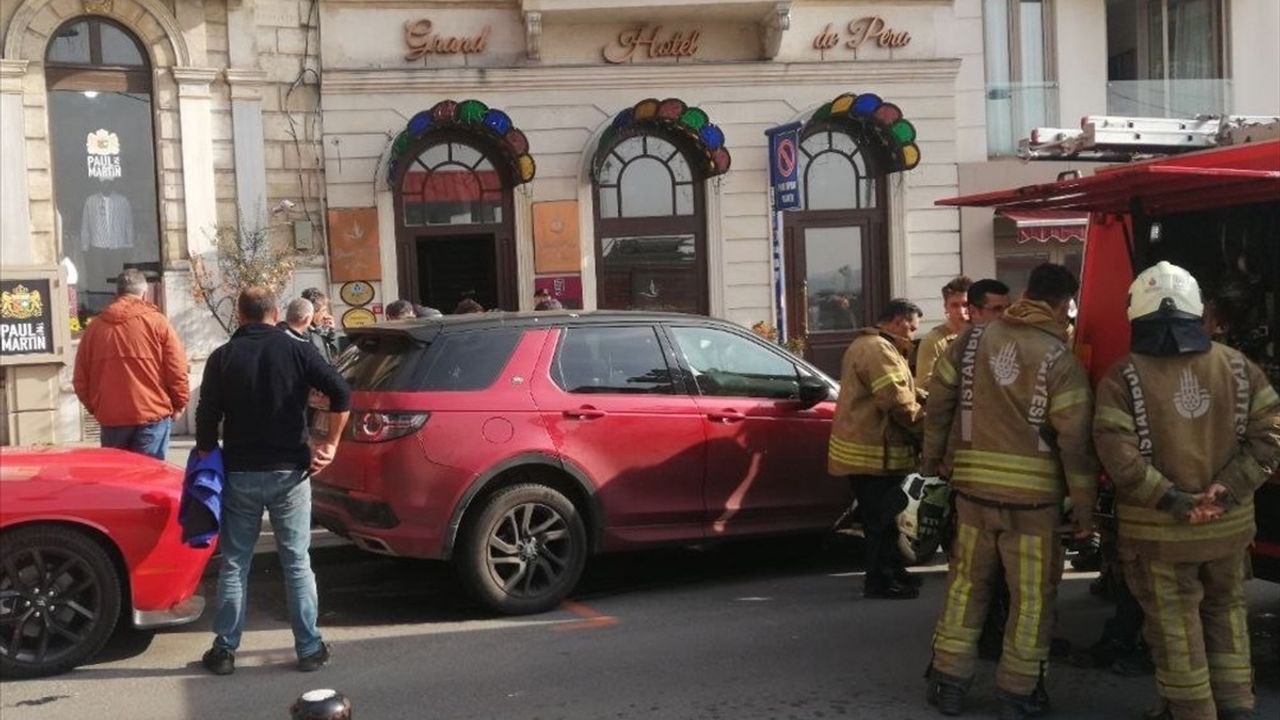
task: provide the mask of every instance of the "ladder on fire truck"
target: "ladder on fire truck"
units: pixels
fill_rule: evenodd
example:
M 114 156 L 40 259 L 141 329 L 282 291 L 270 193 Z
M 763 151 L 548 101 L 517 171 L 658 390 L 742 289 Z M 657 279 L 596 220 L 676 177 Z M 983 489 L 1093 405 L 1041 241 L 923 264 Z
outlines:
M 1109 162 L 1125 162 L 1153 157 L 1270 139 L 1280 138 L 1280 117 L 1254 116 L 1205 116 L 1190 119 L 1105 116 L 1087 116 L 1082 119 L 1080 129 L 1034 128 L 1029 139 L 1020 140 L 1018 154 L 1024 160 L 1079 160 Z

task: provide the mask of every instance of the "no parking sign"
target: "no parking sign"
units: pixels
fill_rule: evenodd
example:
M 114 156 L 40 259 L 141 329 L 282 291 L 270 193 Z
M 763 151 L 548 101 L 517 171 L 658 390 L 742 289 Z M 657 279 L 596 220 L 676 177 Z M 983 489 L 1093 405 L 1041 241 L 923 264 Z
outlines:
M 798 181 L 798 136 L 800 127 L 800 123 L 791 123 L 768 130 L 771 183 L 774 195 L 774 210 L 784 210 L 798 208 L 800 204 Z

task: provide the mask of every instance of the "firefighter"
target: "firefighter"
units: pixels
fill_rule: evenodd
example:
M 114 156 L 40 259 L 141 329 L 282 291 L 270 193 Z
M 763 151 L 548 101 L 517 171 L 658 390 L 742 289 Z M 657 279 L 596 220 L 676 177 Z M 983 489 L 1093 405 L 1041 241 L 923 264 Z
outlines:
M 906 569 L 898 548 L 897 514 L 905 507 L 906 497 L 899 489 L 906 474 L 915 469 L 923 409 L 920 404 L 906 358 L 923 311 L 907 300 L 891 299 L 876 326 L 861 329 L 842 358 L 841 385 L 829 441 L 828 468 L 831 475 L 849 477 L 863 518 L 866 567 L 864 597 L 888 599 L 910 599 L 918 596 L 918 583 Z
M 927 392 L 936 359 L 943 354 L 959 333 L 968 327 L 969 319 L 968 307 L 966 294 L 972 282 L 967 276 L 961 275 L 954 278 L 941 288 L 945 322 L 937 326 L 924 335 L 917 347 L 916 353 L 914 381 L 917 388 Z
M 1255 535 L 1254 492 L 1280 464 L 1280 399 L 1260 369 L 1239 351 L 1211 342 L 1202 322 L 1203 308 L 1198 283 L 1187 271 L 1163 261 L 1141 273 L 1129 288 L 1128 313 L 1132 331 L 1130 354 L 1120 359 L 1099 383 L 1094 435 L 1099 457 L 1117 487 L 1118 552 L 1126 581 L 1146 614 L 1146 638 L 1154 657 L 1160 704 L 1150 716 L 1183 720 L 1252 718 L 1254 705 L 1246 604 L 1242 586 L 1246 571 L 1246 550 Z
M 1064 560 L 1060 533 L 1064 496 L 1074 503 L 1074 533 L 1078 538 L 1091 535 L 1096 486 L 1096 466 L 1091 447 L 1092 400 L 1087 375 L 1066 344 L 1067 309 L 1079 282 L 1061 265 L 1043 264 L 1033 269 L 1024 295 L 1003 317 L 964 332 L 936 364 L 926 415 L 922 473 L 950 475 L 955 498 L 957 528 L 952 550 L 946 601 L 934 633 L 928 700 L 946 715 L 959 715 L 974 673 L 979 635 L 999 578 L 1006 579 L 1012 598 L 996 678 L 1001 720 L 1015 720 L 1049 711 L 1044 681 L 1049 656 L 1052 612 Z

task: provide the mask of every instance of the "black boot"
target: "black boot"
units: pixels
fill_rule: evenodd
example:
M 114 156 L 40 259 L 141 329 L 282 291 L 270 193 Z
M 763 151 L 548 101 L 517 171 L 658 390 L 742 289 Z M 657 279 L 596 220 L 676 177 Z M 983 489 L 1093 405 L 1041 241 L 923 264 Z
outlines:
M 1218 710 L 1218 716 L 1219 720 L 1254 720 L 1257 716 L 1253 708 L 1223 708 Z
M 927 702 L 938 709 L 941 714 L 948 716 L 958 716 L 962 714 L 964 697 L 967 693 L 969 682 L 960 681 L 959 679 L 939 673 L 931 668 L 925 673 L 928 680 Z
M 1051 708 L 1048 696 L 1042 685 L 1037 687 L 1032 694 L 1024 696 L 1018 696 L 998 691 L 997 694 L 1001 702 L 1000 711 L 998 716 L 999 720 L 1024 720 L 1041 717 L 1049 713 Z

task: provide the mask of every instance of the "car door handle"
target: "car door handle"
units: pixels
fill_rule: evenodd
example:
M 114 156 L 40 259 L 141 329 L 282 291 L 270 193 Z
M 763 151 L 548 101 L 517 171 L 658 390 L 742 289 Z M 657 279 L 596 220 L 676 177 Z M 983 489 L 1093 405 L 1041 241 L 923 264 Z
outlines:
M 724 423 L 734 423 L 743 421 L 746 417 L 740 412 L 735 410 L 727 409 L 720 411 L 707 413 L 708 418 Z
M 605 412 L 590 406 L 583 406 L 577 409 L 563 411 L 565 417 L 570 419 L 585 420 L 597 419 L 606 416 Z

